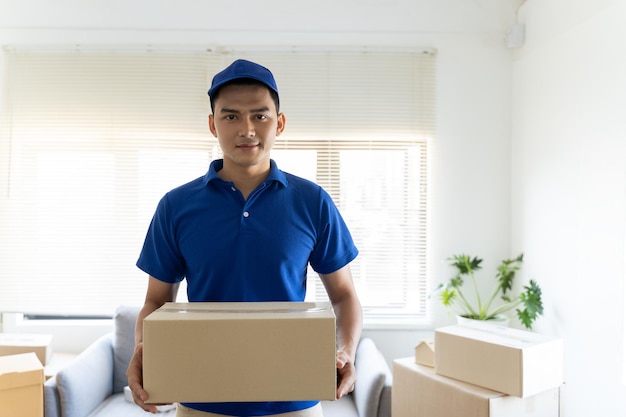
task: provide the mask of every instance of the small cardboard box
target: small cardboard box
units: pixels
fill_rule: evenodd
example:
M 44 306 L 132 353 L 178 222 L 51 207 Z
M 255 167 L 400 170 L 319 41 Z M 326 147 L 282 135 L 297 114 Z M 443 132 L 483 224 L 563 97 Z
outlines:
M 12 355 L 16 354 L 34 352 L 43 366 L 44 366 L 50 362 L 52 355 L 52 348 L 51 343 L 52 339 L 52 335 L 42 334 L 8 333 L 0 333 L 0 356 Z
M 329 303 L 277 302 L 221 303 L 168 303 L 145 318 L 143 325 L 143 382 L 151 403 L 196 402 L 333 400 L 336 396 L 336 360 L 335 315 Z
M 442 376 L 437 374 L 433 368 L 414 363 L 413 357 L 395 360 L 393 365 L 392 412 L 393 417 L 549 417 L 560 417 L 560 391 L 558 387 L 524 399 L 512 396 Z
M 418 364 L 427 366 L 434 367 L 434 352 L 435 348 L 434 344 L 434 340 L 430 339 L 425 340 L 421 340 L 415 348 L 415 363 Z
M 549 337 L 532 332 L 499 326 L 493 326 L 493 329 L 480 329 L 462 326 L 449 326 L 435 329 L 435 371 L 439 374 L 511 395 L 524 398 L 563 385 L 563 339 Z
M 0 417 L 42 417 L 44 412 L 43 405 L 43 388 L 44 376 L 43 367 L 35 353 L 31 352 L 22 354 L 2 356 L 0 358 Z

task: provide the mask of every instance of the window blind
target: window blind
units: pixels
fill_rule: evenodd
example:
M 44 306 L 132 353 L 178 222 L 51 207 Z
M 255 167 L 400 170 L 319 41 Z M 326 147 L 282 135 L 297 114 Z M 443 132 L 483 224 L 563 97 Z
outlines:
M 316 181 L 330 193 L 346 219 L 361 253 L 351 268 L 367 317 L 426 316 L 427 285 L 426 260 L 427 247 L 428 145 L 434 134 L 435 54 L 431 51 L 373 51 L 364 47 L 333 51 L 304 49 L 192 51 L 79 49 L 70 51 L 6 51 L 7 89 L 4 93 L 6 110 L 0 145 L 4 165 L 1 169 L 0 226 L 0 311 L 64 314 L 108 314 L 119 304 L 142 304 L 148 278 L 134 266 L 157 201 L 170 189 L 204 174 L 210 161 L 222 155 L 207 126 L 208 104 L 207 90 L 213 75 L 238 57 L 254 60 L 273 70 L 281 95 L 281 109 L 287 116 L 286 130 L 276 143 L 273 156 L 281 169 Z M 314 273 L 309 274 L 309 300 L 326 296 Z

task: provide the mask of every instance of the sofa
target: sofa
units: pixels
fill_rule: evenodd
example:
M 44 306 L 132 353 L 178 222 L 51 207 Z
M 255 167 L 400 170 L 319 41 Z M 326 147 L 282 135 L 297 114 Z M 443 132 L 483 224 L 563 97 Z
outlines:
M 121 306 L 116 309 L 114 317 L 114 330 L 95 341 L 53 377 L 47 380 L 44 385 L 45 417 L 144 417 L 148 415 L 141 408 L 134 404 L 128 392 L 125 372 L 134 349 L 134 334 L 135 322 L 140 308 L 133 306 Z M 358 346 L 355 361 L 357 380 L 353 393 L 335 401 L 321 401 L 325 417 L 391 417 L 391 396 L 392 376 L 388 365 L 371 338 L 362 338 Z M 162 408 L 159 417 L 174 417 L 175 409 Z

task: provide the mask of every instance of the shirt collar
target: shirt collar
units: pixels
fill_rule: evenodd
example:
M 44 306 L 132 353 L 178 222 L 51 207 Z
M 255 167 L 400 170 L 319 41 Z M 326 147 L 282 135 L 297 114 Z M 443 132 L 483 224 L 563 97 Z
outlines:
M 270 172 L 264 183 L 278 182 L 284 186 L 287 186 L 287 180 L 285 175 L 282 171 L 278 169 L 277 165 L 274 160 L 270 160 Z M 204 179 L 205 185 L 213 181 L 218 180 L 223 181 L 218 173 L 223 167 L 223 159 L 218 159 L 211 162 L 208 172 L 205 174 Z

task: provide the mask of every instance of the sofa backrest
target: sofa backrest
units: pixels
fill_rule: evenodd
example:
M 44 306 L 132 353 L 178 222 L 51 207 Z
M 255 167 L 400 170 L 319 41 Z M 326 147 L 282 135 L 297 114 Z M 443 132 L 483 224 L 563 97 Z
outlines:
M 384 401 L 381 405 L 381 398 L 385 391 L 385 387 L 391 383 L 391 373 L 386 363 L 384 358 L 371 338 L 365 337 L 361 339 L 356 352 L 355 365 L 357 372 L 357 379 L 353 394 L 356 407 L 360 417 L 377 417 L 381 414 L 386 415 L 386 408 L 391 406 Z
M 128 385 L 126 374 L 127 369 L 134 350 L 135 324 L 141 307 L 135 306 L 118 306 L 115 313 L 114 320 L 114 336 L 113 345 L 114 361 L 113 384 L 113 392 L 117 393 L 122 392 L 125 386 Z

